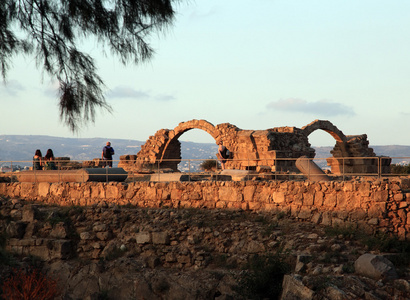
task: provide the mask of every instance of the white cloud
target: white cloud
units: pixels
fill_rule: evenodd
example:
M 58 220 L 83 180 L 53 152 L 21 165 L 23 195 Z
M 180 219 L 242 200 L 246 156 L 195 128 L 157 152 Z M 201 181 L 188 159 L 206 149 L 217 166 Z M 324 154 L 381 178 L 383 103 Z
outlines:
M 175 100 L 175 97 L 171 95 L 159 94 L 161 95 L 158 95 L 154 98 L 159 101 L 165 101 L 163 102 Z
M 127 86 L 118 86 L 110 90 L 106 93 L 107 98 L 126 98 L 142 100 L 151 99 L 158 101 L 168 101 L 175 100 L 175 97 L 171 95 L 164 94 L 154 95 L 150 92 L 135 90 L 134 88 Z
M 25 91 L 25 88 L 16 80 L 10 80 L 12 81 L 7 81 L 7 82 L 0 85 L 0 92 L 4 94 L 7 94 L 14 97 L 15 95 L 16 97 L 19 92 Z
M 294 112 L 301 112 L 307 114 L 311 114 L 316 116 L 321 115 L 325 116 L 348 115 L 352 116 L 355 115 L 353 108 L 337 102 L 331 102 L 326 100 L 322 100 L 314 102 L 307 102 L 306 100 L 291 98 L 285 99 L 268 103 L 266 107 L 271 110 L 276 110 Z
M 148 93 L 141 91 L 135 90 L 134 88 L 126 86 L 117 86 L 107 92 L 107 97 L 112 98 L 132 98 L 143 99 L 148 98 L 150 97 Z

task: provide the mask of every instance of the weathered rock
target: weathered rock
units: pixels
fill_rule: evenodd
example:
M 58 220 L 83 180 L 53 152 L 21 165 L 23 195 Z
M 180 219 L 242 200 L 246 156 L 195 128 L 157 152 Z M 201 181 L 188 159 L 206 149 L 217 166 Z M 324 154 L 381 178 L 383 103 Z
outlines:
M 295 277 L 296 276 L 289 275 L 285 275 L 283 281 L 283 286 L 282 284 L 283 289 L 281 297 L 281 300 L 308 300 L 313 299 L 314 293 L 314 292 L 305 286 L 303 285 L 302 281 Z
M 6 234 L 11 238 L 15 238 L 20 239 L 24 236 L 26 227 L 28 225 L 24 222 L 18 221 L 17 222 L 13 221 L 11 221 L 8 225 L 6 229 Z
M 398 278 L 398 276 L 395 268 L 391 261 L 380 255 L 376 255 L 368 253 L 362 255 L 356 260 L 354 265 L 356 273 L 377 280 L 381 279 L 385 280 L 389 280 Z
M 365 252 L 365 246 L 345 235 L 330 236 L 325 233 L 324 226 L 301 221 L 280 213 L 214 209 L 151 209 L 132 206 L 116 206 L 107 201 L 102 205 L 68 209 L 55 206 L 38 206 L 38 218 L 27 224 L 23 238 L 7 239 L 7 250 L 12 250 L 23 256 L 26 263 L 32 255 L 41 258 L 48 275 L 58 277 L 63 283 L 61 289 L 64 299 L 93 299 L 103 297 L 119 299 L 135 299 L 143 295 L 147 299 L 178 299 L 182 297 L 201 299 L 244 299 L 235 292 L 234 287 L 252 257 L 261 257 L 279 254 L 285 256 L 290 268 L 303 274 L 303 280 L 297 274 L 284 278 L 288 285 L 282 296 L 291 299 L 350 299 L 386 299 L 392 297 L 403 300 L 408 292 L 408 268 L 400 271 L 401 279 L 383 281 L 353 274 L 352 266 L 358 255 Z M 21 222 L 24 201 L 8 201 L 0 198 L 0 216 L 9 216 L 0 220 L 0 231 L 6 231 L 7 226 Z M 312 185 L 287 184 L 286 188 L 296 194 Z M 58 235 L 64 224 L 68 225 L 65 239 L 50 238 Z M 247 191 L 251 194 L 264 187 L 250 183 Z M 343 211 L 328 216 L 341 219 L 349 217 Z M 63 223 L 52 225 L 51 220 L 56 220 L 62 216 L 69 218 Z M 159 186 L 152 184 L 152 190 L 156 190 L 155 195 L 161 196 Z M 111 233 L 110 239 L 100 239 L 105 233 Z M 323 188 L 322 184 L 315 184 L 315 188 Z M 225 197 L 237 197 L 226 193 Z M 194 190 L 187 190 L 188 195 Z M 60 262 L 59 266 L 53 264 Z

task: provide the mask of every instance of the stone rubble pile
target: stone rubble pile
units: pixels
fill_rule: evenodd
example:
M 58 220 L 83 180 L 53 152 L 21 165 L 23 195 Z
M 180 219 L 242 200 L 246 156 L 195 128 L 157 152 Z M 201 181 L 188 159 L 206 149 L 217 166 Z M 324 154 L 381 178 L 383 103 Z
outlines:
M 335 236 L 327 234 L 323 226 L 298 221 L 282 213 L 253 212 L 240 210 L 160 209 L 140 208 L 102 203 L 88 207 L 66 207 L 39 205 L 17 199 L 0 198 L 0 234 L 7 236 L 6 249 L 19 255 L 23 266 L 33 255 L 43 261 L 43 269 L 48 275 L 58 279 L 61 287 L 60 299 L 98 299 L 104 295 L 110 299 L 244 299 L 236 287 L 244 266 L 252 256 L 283 253 L 291 267 L 291 272 L 284 277 L 282 299 L 410 299 L 410 266 L 393 265 L 395 254 L 370 253 L 364 244 L 341 234 Z M 3 268 L 1 276 L 7 276 Z

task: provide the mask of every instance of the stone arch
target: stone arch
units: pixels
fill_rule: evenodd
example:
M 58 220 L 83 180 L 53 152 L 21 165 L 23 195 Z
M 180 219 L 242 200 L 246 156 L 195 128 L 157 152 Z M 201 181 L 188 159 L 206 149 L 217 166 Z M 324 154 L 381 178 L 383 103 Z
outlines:
M 176 161 L 170 163 L 170 168 L 176 169 L 181 159 L 180 152 L 180 143 L 178 140 L 181 135 L 190 130 L 194 129 L 198 129 L 203 130 L 209 134 L 217 141 L 219 134 L 214 125 L 209 122 L 205 120 L 198 120 L 194 119 L 186 122 L 182 122 L 172 130 L 168 132 L 168 139 L 164 145 L 160 159 L 160 163 L 163 163 L 164 159 L 176 159 Z M 178 154 L 174 154 L 178 151 Z
M 177 139 L 184 133 L 192 129 L 200 129 L 205 131 L 208 133 L 216 140 L 218 136 L 218 132 L 216 130 L 214 125 L 209 122 L 205 120 L 197 120 L 193 119 L 195 120 L 185 121 L 187 122 L 182 122 L 177 126 L 173 129 L 172 133 L 169 134 L 170 139 L 176 138 Z
M 347 140 L 346 136 L 334 125 L 330 122 L 326 120 L 316 120 L 301 128 L 303 133 L 306 137 L 310 135 L 313 132 L 319 129 L 325 131 L 331 135 L 337 142 L 341 143 L 346 144 Z

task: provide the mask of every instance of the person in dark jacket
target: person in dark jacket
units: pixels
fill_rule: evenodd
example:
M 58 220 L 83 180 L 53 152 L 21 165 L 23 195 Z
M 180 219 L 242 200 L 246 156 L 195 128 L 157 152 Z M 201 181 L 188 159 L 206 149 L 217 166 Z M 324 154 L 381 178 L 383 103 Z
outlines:
M 224 146 L 222 141 L 220 141 L 219 144 L 217 156 L 221 163 L 222 170 L 226 169 L 225 168 L 225 165 L 226 161 L 229 156 L 228 155 L 228 151 L 226 147 Z
M 111 147 L 111 143 L 109 142 L 107 142 L 105 147 L 103 149 L 102 153 L 103 167 L 109 166 L 108 167 L 112 168 L 112 157 L 115 153 L 113 148 Z

